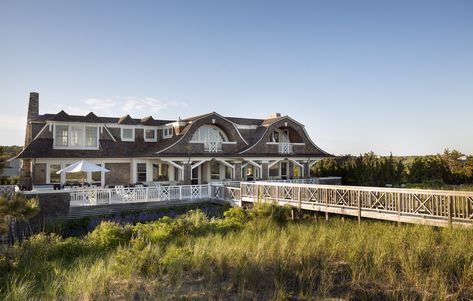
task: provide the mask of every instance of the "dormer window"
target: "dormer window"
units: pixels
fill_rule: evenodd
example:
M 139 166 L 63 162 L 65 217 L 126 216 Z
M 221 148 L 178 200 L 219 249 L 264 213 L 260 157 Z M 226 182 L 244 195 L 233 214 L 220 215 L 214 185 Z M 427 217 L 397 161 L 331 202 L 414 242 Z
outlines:
M 121 140 L 124 141 L 133 142 L 135 139 L 135 132 L 134 128 L 128 128 L 122 127 L 121 130 Z
M 156 142 L 157 140 L 156 129 L 146 129 L 145 127 L 144 132 L 144 140 L 147 142 Z
M 83 146 L 84 131 L 83 133 L 84 127 L 81 125 L 71 125 L 70 128 L 70 135 L 71 133 L 70 140 L 70 146 L 74 147 L 78 147 Z
M 270 140 L 272 142 L 278 143 L 282 142 L 286 143 L 290 142 L 288 130 L 282 130 L 276 129 L 278 130 L 273 131 L 271 135 Z
M 228 140 L 225 134 L 219 127 L 212 125 L 204 125 L 197 129 L 192 138 L 191 142 L 195 143 L 197 142 L 204 143 L 204 151 L 211 152 L 220 152 L 223 150 L 222 146 L 223 142 L 227 142 Z
M 91 126 L 85 126 L 85 146 L 88 147 L 97 147 L 98 145 L 98 136 L 97 127 Z
M 225 134 L 219 127 L 211 125 L 204 125 L 199 128 L 194 134 L 191 141 L 194 142 L 223 142 L 228 141 L 228 140 Z
M 173 128 L 171 127 L 167 127 L 163 129 L 163 138 L 171 138 L 173 135 Z
M 75 123 L 69 124 L 54 124 L 54 146 L 57 148 L 86 149 L 94 149 L 98 148 L 98 126 L 94 125 Z
M 66 125 L 56 125 L 55 128 L 55 146 L 62 146 L 67 147 L 68 145 L 68 126 Z

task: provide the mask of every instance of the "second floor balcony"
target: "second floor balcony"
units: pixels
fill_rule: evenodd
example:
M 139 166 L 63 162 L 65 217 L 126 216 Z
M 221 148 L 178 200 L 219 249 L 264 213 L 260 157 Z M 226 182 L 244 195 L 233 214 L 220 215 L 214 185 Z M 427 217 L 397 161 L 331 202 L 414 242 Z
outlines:
M 293 143 L 285 142 L 279 142 L 278 145 L 278 152 L 281 154 L 293 154 L 294 152 L 294 145 Z
M 220 152 L 221 152 L 223 148 L 222 149 L 222 144 L 224 144 L 220 141 L 207 141 L 205 142 L 204 143 L 204 151 L 213 153 Z

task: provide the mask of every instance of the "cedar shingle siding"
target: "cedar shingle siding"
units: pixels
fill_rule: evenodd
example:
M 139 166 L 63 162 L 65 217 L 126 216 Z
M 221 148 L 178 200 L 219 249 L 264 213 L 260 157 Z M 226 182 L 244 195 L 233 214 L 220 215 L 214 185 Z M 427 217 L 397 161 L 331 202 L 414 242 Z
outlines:
M 133 168 L 132 160 L 160 160 L 168 163 L 171 169 L 176 167 L 167 158 L 173 158 L 175 164 L 182 167 L 183 176 L 175 177 L 188 182 L 191 177 L 188 165 L 199 158 L 222 158 L 238 167 L 238 171 L 234 171 L 234 178 L 244 178 L 243 169 L 246 161 L 252 163 L 261 158 L 259 162 L 261 170 L 260 177 L 268 179 L 268 160 L 286 160 L 294 167 L 294 160 L 307 165 L 309 161 L 332 156 L 315 145 L 307 134 L 303 125 L 287 116 L 275 116 L 265 119 L 225 117 L 214 112 L 181 120 L 158 120 L 150 116 L 139 119 L 128 115 L 120 117 L 105 117 L 97 116 L 92 112 L 84 116 L 70 115 L 63 111 L 56 114 L 38 114 L 39 96 L 31 94 L 29 108 L 28 121 L 25 139 L 25 148 L 18 157 L 22 159 L 25 167 L 22 171 L 22 178 L 31 183 L 38 183 L 46 181 L 47 163 L 37 163 L 34 168 L 28 167 L 38 159 L 42 162 L 82 159 L 100 159 L 111 172 L 105 176 L 105 183 L 111 185 L 133 181 Z M 86 149 L 58 148 L 54 147 L 54 129 L 56 124 L 92 125 L 98 127 L 98 149 Z M 221 145 L 216 153 L 204 149 L 204 143 L 190 143 L 194 134 L 203 125 L 212 125 L 224 132 L 229 142 Z M 277 129 L 288 133 L 292 151 L 282 153 L 280 144 L 270 142 L 272 134 Z M 134 130 L 134 141 L 122 141 L 121 135 L 124 128 Z M 145 141 L 144 134 L 146 129 L 155 130 L 156 141 L 151 142 Z M 164 128 L 172 129 L 172 137 L 163 137 Z M 111 162 L 114 160 L 129 160 L 129 162 Z M 156 165 L 147 165 L 151 168 Z M 208 170 L 207 165 L 203 170 Z M 34 171 L 32 176 L 30 171 Z

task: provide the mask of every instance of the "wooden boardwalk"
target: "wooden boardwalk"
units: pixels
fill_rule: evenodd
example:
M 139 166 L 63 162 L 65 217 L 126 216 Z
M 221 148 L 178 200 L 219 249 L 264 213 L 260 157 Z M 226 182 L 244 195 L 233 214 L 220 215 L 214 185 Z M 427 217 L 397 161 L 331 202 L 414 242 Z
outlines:
M 443 226 L 456 225 L 469 226 L 473 225 L 473 192 L 430 190 L 383 188 L 326 185 L 259 182 L 254 183 L 242 182 L 239 188 L 225 187 L 225 199 L 240 205 L 244 203 L 265 202 L 275 202 L 280 205 L 289 205 L 307 210 L 358 217 L 358 219 L 367 218 L 406 223 L 412 223 L 436 226 Z
M 241 206 L 245 203 L 264 202 L 274 202 L 280 205 L 288 205 L 306 210 L 314 211 L 329 214 L 335 214 L 359 217 L 357 219 L 367 218 L 406 223 L 412 223 L 436 226 L 447 226 L 452 225 L 473 226 L 473 192 L 429 190 L 365 187 L 275 182 L 241 182 L 239 183 L 229 183 L 235 186 L 216 184 L 149 187 L 124 188 L 120 190 L 100 188 L 70 190 L 69 209 L 69 217 L 74 218 L 99 214 L 111 214 L 120 210 L 147 209 L 160 206 L 171 206 L 189 203 L 202 202 L 226 202 L 236 206 Z M 45 192 L 50 195 L 57 192 Z M 64 194 L 65 190 L 56 193 Z

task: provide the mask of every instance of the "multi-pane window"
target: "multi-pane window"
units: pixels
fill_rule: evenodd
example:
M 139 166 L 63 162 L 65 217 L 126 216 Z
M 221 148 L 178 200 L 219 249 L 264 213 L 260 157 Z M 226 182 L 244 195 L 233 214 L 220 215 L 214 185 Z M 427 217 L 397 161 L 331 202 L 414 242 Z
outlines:
M 219 128 L 215 126 L 208 125 L 204 125 L 199 128 L 194 134 L 192 138 L 192 141 L 197 142 L 220 142 L 227 141 L 226 137 L 222 130 Z
M 290 142 L 289 138 L 289 134 L 287 130 L 278 130 L 280 129 L 273 131 L 270 138 L 271 142 L 275 142 L 277 143 L 281 142 L 286 143 Z
M 172 137 L 173 133 L 173 128 L 171 127 L 166 127 L 168 128 L 164 128 L 163 131 L 163 136 L 164 138 L 168 138 Z
M 156 136 L 156 130 L 154 129 L 145 129 L 144 132 L 144 140 L 149 142 L 156 141 L 157 141 Z
M 83 146 L 83 139 L 84 135 L 83 130 L 83 126 L 81 125 L 75 126 L 77 125 L 71 125 L 70 128 L 70 146 L 77 147 L 79 147 Z
M 134 129 L 132 128 L 123 128 L 122 127 L 121 132 L 122 141 L 134 141 Z
M 85 129 L 85 146 L 88 147 L 97 147 L 97 138 L 98 134 L 97 131 L 97 127 L 86 126 Z
M 55 128 L 55 145 L 58 146 L 67 146 L 68 144 L 68 126 L 66 125 L 56 125 Z
M 61 169 L 61 165 L 59 164 L 51 164 L 49 165 L 49 169 L 50 183 L 52 184 L 61 183 L 61 175 L 56 173 Z
M 89 126 L 82 124 L 71 124 L 69 125 L 55 125 L 55 129 L 54 144 L 55 146 L 75 148 L 96 148 L 98 145 L 98 126 Z
M 137 178 L 137 182 L 146 182 L 146 173 L 147 175 L 146 168 L 146 163 L 137 163 L 136 170 Z

